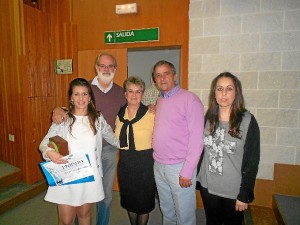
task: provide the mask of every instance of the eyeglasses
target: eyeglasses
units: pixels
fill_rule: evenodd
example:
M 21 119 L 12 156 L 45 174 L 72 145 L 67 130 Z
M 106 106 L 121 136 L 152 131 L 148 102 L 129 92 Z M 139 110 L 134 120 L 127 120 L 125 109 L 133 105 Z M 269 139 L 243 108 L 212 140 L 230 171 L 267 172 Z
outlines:
M 112 64 L 107 65 L 103 64 L 97 65 L 101 68 L 100 69 L 104 70 L 109 69 L 110 70 L 115 69 L 115 66 Z

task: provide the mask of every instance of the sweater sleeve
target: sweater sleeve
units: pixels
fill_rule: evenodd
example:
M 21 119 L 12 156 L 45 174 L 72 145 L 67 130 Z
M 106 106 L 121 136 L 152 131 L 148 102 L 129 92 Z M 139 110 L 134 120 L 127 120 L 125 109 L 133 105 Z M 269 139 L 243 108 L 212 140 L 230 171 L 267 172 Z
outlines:
M 191 178 L 196 168 L 201 154 L 203 149 L 203 144 L 204 114 L 204 108 L 202 103 L 199 98 L 195 98 L 191 103 L 188 108 L 186 116 L 188 129 L 189 131 L 188 144 L 188 148 L 187 153 L 180 175 L 186 178 Z
M 237 199 L 243 202 L 248 203 L 252 202 L 254 199 L 254 188 L 260 157 L 260 132 L 258 124 L 256 120 L 252 114 L 244 147 L 244 152 L 242 164 L 242 179 L 239 193 Z

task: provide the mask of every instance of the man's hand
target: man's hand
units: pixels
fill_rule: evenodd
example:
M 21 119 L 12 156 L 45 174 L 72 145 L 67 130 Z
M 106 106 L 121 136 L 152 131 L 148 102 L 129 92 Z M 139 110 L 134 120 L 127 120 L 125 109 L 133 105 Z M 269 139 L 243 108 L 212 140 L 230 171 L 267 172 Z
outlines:
M 59 124 L 63 122 L 66 122 L 67 120 L 67 116 L 65 112 L 62 108 L 58 107 L 56 107 L 53 111 L 52 117 L 52 121 L 57 124 Z
M 152 104 L 148 105 L 148 108 L 149 112 L 155 114 L 156 110 L 156 106 Z
M 181 176 L 179 176 L 179 185 L 183 188 L 187 188 L 191 186 L 192 184 L 192 180 Z
M 238 200 L 236 200 L 235 210 L 238 211 L 244 211 L 248 208 L 248 204 L 240 201 Z

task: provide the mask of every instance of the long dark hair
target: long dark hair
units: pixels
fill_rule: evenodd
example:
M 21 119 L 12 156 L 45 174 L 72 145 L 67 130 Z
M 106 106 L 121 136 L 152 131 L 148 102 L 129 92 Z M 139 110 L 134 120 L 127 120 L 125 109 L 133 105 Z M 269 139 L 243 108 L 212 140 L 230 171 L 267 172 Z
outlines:
M 91 86 L 88 81 L 82 78 L 77 78 L 72 81 L 71 81 L 68 92 L 69 102 L 69 115 L 72 119 L 72 122 L 69 129 L 71 134 L 72 127 L 75 122 L 76 119 L 74 115 L 73 116 L 75 108 L 71 101 L 71 97 L 73 93 L 74 88 L 78 86 L 81 86 L 86 87 L 90 96 L 90 101 L 88 105 L 87 115 L 89 120 L 90 126 L 94 134 L 98 133 L 97 132 L 97 129 L 95 123 L 97 122 L 96 121 L 100 115 L 100 112 L 96 110 L 95 105 L 95 99 L 94 94 L 92 90 Z
M 244 114 L 247 110 L 246 110 L 243 96 L 242 91 L 242 87 L 241 83 L 237 77 L 229 72 L 224 72 L 220 74 L 212 81 L 211 86 L 209 97 L 209 102 L 208 109 L 206 113 L 206 117 L 209 123 L 209 133 L 214 134 L 219 124 L 219 106 L 217 102 L 215 97 L 216 85 L 219 79 L 225 77 L 225 78 L 229 78 L 233 81 L 235 88 L 235 98 L 231 107 L 231 109 L 229 121 L 229 129 L 228 133 L 233 137 L 240 138 L 240 125 L 242 121 L 242 118 Z

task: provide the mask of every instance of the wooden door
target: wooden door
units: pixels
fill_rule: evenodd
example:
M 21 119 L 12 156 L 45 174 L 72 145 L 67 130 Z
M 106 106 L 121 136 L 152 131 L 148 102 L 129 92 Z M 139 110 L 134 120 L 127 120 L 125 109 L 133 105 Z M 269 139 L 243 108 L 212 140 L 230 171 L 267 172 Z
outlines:
M 22 59 L 22 79 L 23 113 L 22 112 L 23 118 L 24 130 L 21 130 L 24 141 L 24 156 L 20 155 L 19 159 L 25 162 L 25 169 L 21 168 L 25 176 L 25 182 L 31 184 L 44 178 L 39 168 L 39 164 L 42 160 L 38 147 L 42 139 L 49 128 L 51 112 L 54 104 L 54 90 L 55 88 L 53 76 L 51 75 L 50 54 L 50 19 L 48 14 L 30 6 L 24 5 L 24 15 L 25 51 L 25 55 Z

